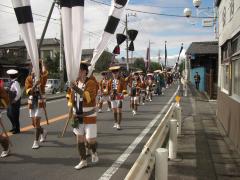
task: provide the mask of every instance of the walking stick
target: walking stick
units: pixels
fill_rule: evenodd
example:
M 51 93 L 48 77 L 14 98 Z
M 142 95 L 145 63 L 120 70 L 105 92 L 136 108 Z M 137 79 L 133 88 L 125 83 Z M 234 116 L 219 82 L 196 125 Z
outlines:
M 12 142 L 11 142 L 9 137 L 3 124 L 1 120 L 1 117 L 0 120 L 0 124 L 3 130 L 3 132 L 8 140 L 10 145 L 13 146 Z
M 73 109 L 71 106 L 69 109 L 69 114 L 68 112 L 69 116 L 69 117 L 65 124 L 64 128 L 62 132 L 61 137 L 63 137 L 65 133 L 68 126 L 69 122 L 70 121 L 73 114 Z

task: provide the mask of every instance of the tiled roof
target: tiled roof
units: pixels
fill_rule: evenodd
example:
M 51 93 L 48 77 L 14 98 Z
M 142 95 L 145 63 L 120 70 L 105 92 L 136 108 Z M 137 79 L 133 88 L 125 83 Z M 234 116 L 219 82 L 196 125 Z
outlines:
M 192 42 L 188 49 L 187 48 L 186 54 L 218 54 L 218 42 L 216 41 L 209 41 L 205 42 Z
M 19 40 L 21 41 L 17 41 L 1 45 L 0 44 L 0 48 L 16 48 L 25 47 L 25 44 L 24 44 L 23 40 Z M 59 45 L 59 39 L 53 38 L 48 38 L 50 39 L 45 39 L 43 40 L 43 44 L 41 45 Z M 37 42 L 38 40 L 38 44 L 40 40 L 38 38 Z

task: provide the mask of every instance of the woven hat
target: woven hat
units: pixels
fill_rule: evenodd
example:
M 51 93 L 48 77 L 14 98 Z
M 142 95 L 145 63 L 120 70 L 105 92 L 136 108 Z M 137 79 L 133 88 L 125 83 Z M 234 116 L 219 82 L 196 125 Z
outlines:
M 120 69 L 120 66 L 113 66 L 108 69 L 111 71 L 115 71 Z
M 6 73 L 10 75 L 13 75 L 18 73 L 18 71 L 14 69 L 9 69 L 9 71 L 8 69 Z

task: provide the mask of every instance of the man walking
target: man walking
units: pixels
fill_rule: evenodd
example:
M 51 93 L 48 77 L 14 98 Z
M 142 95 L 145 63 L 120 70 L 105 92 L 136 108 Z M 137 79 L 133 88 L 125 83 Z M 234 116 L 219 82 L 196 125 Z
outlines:
M 120 77 L 119 72 L 120 66 L 113 66 L 108 69 L 112 72 L 113 77 L 114 78 L 110 80 L 110 89 L 111 105 L 114 116 L 114 128 L 118 128 L 116 129 L 119 130 L 122 128 L 120 126 L 122 118 L 122 105 L 124 97 L 124 93 L 126 93 L 126 85 L 124 79 Z
M 67 97 L 68 97 L 73 109 L 73 124 L 72 122 L 73 131 L 77 138 L 77 144 L 78 150 L 80 157 L 80 162 L 74 168 L 78 170 L 83 168 L 87 166 L 85 142 L 88 144 L 88 148 L 92 151 L 92 163 L 96 163 L 100 160 L 97 155 L 97 139 L 96 108 L 95 110 L 96 103 L 96 99 L 98 88 L 98 83 L 92 74 L 89 78 L 87 77 L 88 71 L 88 67 L 90 64 L 86 61 L 82 61 L 80 65 L 80 69 L 78 79 L 74 83 L 72 82 L 70 86 L 72 89 L 68 91 Z
M 35 129 L 35 139 L 33 143 L 32 149 L 37 149 L 41 146 L 39 146 L 39 141 L 44 142 L 46 138 L 47 134 L 47 131 L 42 128 L 40 124 L 41 118 L 41 117 L 44 113 L 43 107 L 44 108 L 46 108 L 46 99 L 44 95 L 45 93 L 45 87 L 47 80 L 48 76 L 48 72 L 42 62 L 41 60 L 40 63 L 40 80 L 37 81 L 36 78 L 35 74 L 32 70 L 32 73 L 26 78 L 25 83 L 26 94 L 29 95 L 28 102 L 29 113 L 30 117 L 32 120 L 32 124 Z M 40 136 L 40 141 L 39 139 Z
M 197 90 L 199 90 L 200 78 L 200 76 L 197 71 L 195 75 L 194 74 L 195 85 Z
M 8 92 L 10 100 L 10 102 L 7 111 L 7 115 L 10 120 L 12 124 L 12 129 L 9 131 L 12 132 L 14 134 L 20 133 L 20 128 L 19 117 L 20 113 L 21 97 L 21 91 L 19 83 L 17 80 L 17 77 L 18 71 L 14 69 L 11 69 L 7 71 L 7 74 L 10 76 L 11 80 L 11 81 L 8 88 Z
M 10 151 L 9 144 L 10 144 L 9 142 L 9 138 L 5 136 L 2 135 L 2 134 L 3 133 L 7 133 L 3 131 L 6 129 L 4 128 L 2 123 L 3 122 L 0 122 L 2 130 L 2 131 L 3 132 L 1 133 L 0 134 L 0 143 L 3 149 L 2 153 L 1 153 L 0 157 L 3 158 L 9 155 Z M 1 121 L 2 111 L 7 108 L 7 107 L 9 103 L 9 97 L 3 86 L 2 82 L 1 81 L 0 90 L 0 121 Z
M 108 72 L 106 71 L 104 71 L 101 73 L 103 77 L 102 79 L 99 83 L 100 96 L 99 105 L 99 109 L 98 111 L 99 113 L 102 112 L 102 109 L 104 101 L 106 101 L 108 105 L 108 107 L 107 111 L 111 111 L 111 104 L 110 97 L 110 93 L 109 88 L 110 90 L 110 85 L 109 80 L 107 76 Z

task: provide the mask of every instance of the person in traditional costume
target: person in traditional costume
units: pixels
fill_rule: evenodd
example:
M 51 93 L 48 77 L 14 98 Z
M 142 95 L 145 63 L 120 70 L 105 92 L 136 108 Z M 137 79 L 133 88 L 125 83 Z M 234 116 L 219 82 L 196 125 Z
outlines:
M 130 98 L 130 102 L 132 110 L 133 116 L 136 115 L 137 111 L 137 108 L 139 103 L 140 89 L 141 83 L 140 81 L 138 72 L 133 72 L 131 77 L 129 77 L 128 81 L 128 85 L 130 88 L 130 92 L 129 94 Z
M 21 96 L 21 90 L 19 82 L 17 80 L 18 75 L 18 71 L 14 69 L 9 69 L 7 72 L 11 80 L 7 91 L 9 95 L 10 100 L 9 105 L 7 111 L 7 115 L 10 120 L 12 124 L 12 129 L 9 131 L 12 132 L 14 134 L 20 133 L 20 125 L 19 118 L 20 114 Z
M 69 89 L 67 96 L 68 97 L 73 109 L 73 116 L 72 123 L 73 131 L 77 138 L 77 144 L 78 150 L 80 157 L 80 162 L 74 168 L 78 170 L 83 168 L 87 166 L 87 160 L 85 142 L 87 142 L 87 146 L 92 152 L 92 163 L 97 163 L 99 160 L 97 153 L 97 126 L 96 122 L 97 116 L 95 107 L 96 105 L 96 98 L 98 90 L 98 83 L 95 77 L 92 75 L 89 77 L 87 77 L 88 71 L 88 67 L 91 65 L 86 61 L 81 61 L 79 75 L 76 81 L 70 84 L 71 89 Z
M 119 73 L 120 67 L 121 66 L 113 66 L 108 69 L 112 72 L 112 74 L 113 78 L 110 81 L 110 94 L 112 111 L 114 115 L 114 124 L 113 128 L 115 128 L 118 130 L 122 129 L 121 128 L 122 114 L 122 107 L 124 96 L 124 95 L 126 92 L 126 85 L 125 81 L 122 77 L 121 78 Z
M 1 84 L 0 89 L 0 122 L 1 120 L 2 118 L 2 111 L 6 109 L 8 106 L 9 102 L 9 98 L 8 94 L 5 90 L 3 85 L 1 81 L 2 86 Z M 0 143 L 3 149 L 2 153 L 1 153 L 0 157 L 3 158 L 9 155 L 10 151 L 9 144 L 10 144 L 9 142 L 9 138 L 5 136 L 2 135 L 2 133 L 0 133 Z M 1 127 L 3 131 L 5 130 L 1 121 L 0 123 L 1 123 L 2 127 Z
M 151 101 L 152 101 L 152 97 L 153 85 L 153 74 L 152 73 L 148 73 L 147 75 L 146 82 L 146 100 Z
M 109 89 L 110 91 L 110 80 L 108 78 L 108 72 L 106 71 L 101 72 L 102 78 L 99 83 L 99 97 L 100 95 L 99 106 L 98 104 L 99 109 L 98 111 L 99 113 L 102 112 L 102 108 L 104 101 L 106 101 L 108 105 L 108 107 L 107 111 L 111 111 L 111 106 L 110 93 Z
M 143 106 L 145 104 L 146 94 L 146 85 L 144 73 L 142 71 L 138 72 L 140 73 L 139 77 L 140 81 L 140 96 L 139 98 L 140 104 L 141 102 Z
M 25 81 L 25 85 L 26 93 L 29 97 L 28 96 L 28 101 L 29 115 L 32 120 L 32 124 L 35 129 L 35 138 L 33 144 L 32 149 L 38 149 L 40 146 L 38 141 L 43 142 L 46 140 L 47 132 L 46 130 L 42 128 L 40 124 L 41 118 L 44 114 L 44 108 L 46 108 L 45 87 L 47 80 L 48 76 L 48 72 L 45 67 L 42 61 L 41 60 L 39 64 L 40 74 L 40 79 L 36 81 L 36 78 L 34 70 L 32 68 L 32 72 L 28 76 Z M 39 139 L 40 136 L 40 141 Z

